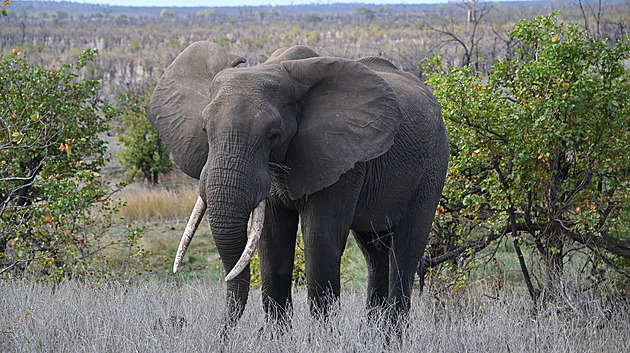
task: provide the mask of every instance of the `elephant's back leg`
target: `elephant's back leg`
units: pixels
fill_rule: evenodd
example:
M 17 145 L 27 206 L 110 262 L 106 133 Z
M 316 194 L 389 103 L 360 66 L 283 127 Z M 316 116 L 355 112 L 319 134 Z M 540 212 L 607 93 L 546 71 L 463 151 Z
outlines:
M 406 314 L 410 307 L 411 294 L 416 273 L 427 243 L 439 197 L 436 192 L 418 192 L 406 211 L 395 226 L 393 235 L 391 239 L 391 249 L 389 253 L 389 294 L 388 301 L 392 306 L 397 314 Z
M 362 252 L 366 260 L 368 272 L 367 294 L 366 305 L 371 314 L 375 311 L 372 309 L 384 309 L 387 305 L 389 290 L 389 245 L 391 240 L 390 231 L 378 233 L 372 232 L 361 232 L 353 230 L 353 234 L 357 242 L 358 246 Z

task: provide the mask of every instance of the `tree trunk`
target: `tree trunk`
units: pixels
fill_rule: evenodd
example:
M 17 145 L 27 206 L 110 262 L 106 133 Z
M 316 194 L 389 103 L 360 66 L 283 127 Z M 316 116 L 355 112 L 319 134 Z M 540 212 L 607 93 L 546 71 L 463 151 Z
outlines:
M 545 247 L 544 260 L 546 268 L 546 282 L 544 291 L 545 291 L 547 299 L 554 301 L 561 297 L 562 289 L 561 283 L 563 275 L 564 240 L 564 234 L 558 230 L 555 230 L 546 236 Z

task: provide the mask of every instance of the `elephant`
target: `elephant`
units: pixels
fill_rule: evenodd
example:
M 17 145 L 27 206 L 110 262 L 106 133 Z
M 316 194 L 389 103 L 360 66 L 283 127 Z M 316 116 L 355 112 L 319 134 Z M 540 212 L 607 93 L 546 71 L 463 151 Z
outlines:
M 366 306 L 370 310 L 390 311 L 395 322 L 408 315 L 415 273 L 424 251 L 444 184 L 449 154 L 448 136 L 437 100 L 426 86 L 414 75 L 404 72 L 382 57 L 368 57 L 357 60 L 322 56 L 309 47 L 299 46 L 278 49 L 262 64 L 246 67 L 244 59 L 209 41 L 194 42 L 180 53 L 160 78 L 146 109 L 148 119 L 158 131 L 174 161 L 184 173 L 199 180 L 198 199 L 181 241 L 174 265 L 176 271 L 195 230 L 207 211 L 212 235 L 226 272 L 228 326 L 237 323 L 247 303 L 250 283 L 249 261 L 257 247 L 260 260 L 263 308 L 268 319 L 278 321 L 289 319 L 292 308 L 292 275 L 297 230 L 300 225 L 303 236 L 309 310 L 315 316 L 326 315 L 340 300 L 340 262 L 348 236 L 352 233 L 366 260 L 368 270 Z M 252 215 L 251 231 L 248 238 L 248 221 Z

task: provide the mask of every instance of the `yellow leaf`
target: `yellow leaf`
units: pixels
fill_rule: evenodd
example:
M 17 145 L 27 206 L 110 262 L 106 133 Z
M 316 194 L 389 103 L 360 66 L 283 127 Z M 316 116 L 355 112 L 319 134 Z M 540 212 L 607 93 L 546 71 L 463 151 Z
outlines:
M 571 85 L 567 82 L 563 82 L 562 85 L 564 87 L 568 87 Z
M 552 42 L 556 42 L 557 41 L 559 37 L 558 35 L 554 35 L 551 40 Z

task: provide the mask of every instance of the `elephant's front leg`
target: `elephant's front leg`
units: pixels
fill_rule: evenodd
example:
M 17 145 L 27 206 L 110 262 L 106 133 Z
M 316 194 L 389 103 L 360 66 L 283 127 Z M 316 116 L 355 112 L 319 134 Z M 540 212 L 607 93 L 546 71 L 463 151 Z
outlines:
M 325 226 L 307 227 L 303 226 L 304 246 L 309 305 L 312 316 L 318 317 L 326 317 L 331 309 L 335 309 L 337 305 L 340 294 L 340 264 L 348 232 L 348 228 L 345 229 L 346 236 L 344 238 L 339 231 Z
M 304 240 L 304 249 L 306 265 L 306 274 L 308 290 L 308 298 L 311 314 L 315 317 L 326 317 L 331 309 L 335 309 L 338 302 L 340 291 L 340 273 L 341 257 L 344 247 L 340 244 L 346 242 L 341 238 L 332 239 L 316 234 L 330 231 L 324 230 L 303 230 Z
M 296 235 L 299 217 L 297 211 L 288 209 L 277 201 L 270 200 L 266 211 L 264 228 L 259 247 L 261 273 L 263 306 L 268 319 L 273 322 L 284 324 L 289 320 L 288 314 L 290 313 L 292 305 L 291 289 Z
M 363 180 L 362 173 L 354 169 L 342 176 L 338 182 L 330 187 L 309 196 L 301 211 L 304 242 L 308 296 L 311 314 L 316 317 L 326 317 L 329 311 L 337 306 L 340 293 L 340 267 L 341 259 L 352 222 Z

